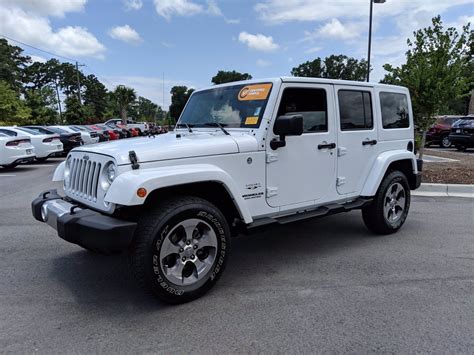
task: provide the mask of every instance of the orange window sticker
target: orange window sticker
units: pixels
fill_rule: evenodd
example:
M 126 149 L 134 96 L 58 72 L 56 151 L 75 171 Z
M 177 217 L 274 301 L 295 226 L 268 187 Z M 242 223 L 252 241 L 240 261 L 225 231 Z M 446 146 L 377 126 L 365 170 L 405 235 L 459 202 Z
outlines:
M 267 99 L 269 93 L 272 87 L 272 86 L 271 82 L 270 84 L 260 84 L 250 85 L 246 86 L 239 91 L 238 97 L 239 101 L 263 100 Z
M 258 121 L 259 117 L 257 116 L 250 116 L 248 117 L 247 117 L 245 121 L 245 125 L 253 125 L 258 123 Z

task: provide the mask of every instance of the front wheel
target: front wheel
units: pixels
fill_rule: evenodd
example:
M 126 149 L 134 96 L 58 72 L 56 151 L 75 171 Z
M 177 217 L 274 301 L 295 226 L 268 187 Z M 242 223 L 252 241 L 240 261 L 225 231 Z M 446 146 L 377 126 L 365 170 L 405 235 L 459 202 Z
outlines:
M 144 289 L 165 302 L 175 304 L 188 302 L 201 296 L 214 286 L 225 268 L 230 249 L 230 231 L 227 221 L 220 211 L 212 203 L 200 198 L 187 196 L 173 198 L 159 204 L 139 220 L 133 243 L 129 251 L 129 265 L 133 274 Z
M 390 234 L 399 230 L 404 223 L 408 214 L 410 203 L 410 188 L 406 176 L 402 173 L 398 171 L 393 171 L 386 176 L 381 183 L 373 202 L 370 206 L 363 208 L 362 213 L 364 222 L 368 229 L 377 234 Z
M 6 169 L 10 170 L 15 168 L 18 164 L 17 163 L 14 163 L 10 164 L 2 165 L 3 168 Z

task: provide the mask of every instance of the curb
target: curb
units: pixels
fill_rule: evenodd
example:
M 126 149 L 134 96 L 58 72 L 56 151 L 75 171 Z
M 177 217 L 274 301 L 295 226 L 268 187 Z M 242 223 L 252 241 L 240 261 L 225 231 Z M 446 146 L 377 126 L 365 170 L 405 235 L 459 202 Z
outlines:
M 438 197 L 436 196 L 445 197 L 455 197 L 474 198 L 474 185 L 464 184 L 442 184 L 422 183 L 420 188 L 410 193 L 414 196 L 425 196 Z

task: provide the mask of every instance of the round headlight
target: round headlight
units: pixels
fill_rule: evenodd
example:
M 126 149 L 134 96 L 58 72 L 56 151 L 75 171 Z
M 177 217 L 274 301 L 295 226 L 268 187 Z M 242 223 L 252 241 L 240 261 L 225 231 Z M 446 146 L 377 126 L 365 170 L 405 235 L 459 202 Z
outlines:
M 111 163 L 109 163 L 106 169 L 106 176 L 109 183 L 112 183 L 114 180 L 116 176 L 116 168 L 115 164 Z
M 66 188 L 68 187 L 70 183 L 71 167 L 71 158 L 68 158 L 66 161 L 65 165 L 64 174 L 64 185 Z

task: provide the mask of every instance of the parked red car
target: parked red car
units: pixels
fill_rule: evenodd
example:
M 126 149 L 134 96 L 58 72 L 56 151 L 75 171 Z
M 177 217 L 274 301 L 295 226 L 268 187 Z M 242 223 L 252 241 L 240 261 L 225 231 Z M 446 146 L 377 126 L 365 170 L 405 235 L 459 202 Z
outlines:
M 443 148 L 447 148 L 451 147 L 452 143 L 450 140 L 449 135 L 451 132 L 451 128 L 452 124 L 461 118 L 463 116 L 440 116 L 437 120 L 427 132 L 426 141 L 426 146 L 433 144 L 439 144 L 439 146 Z

